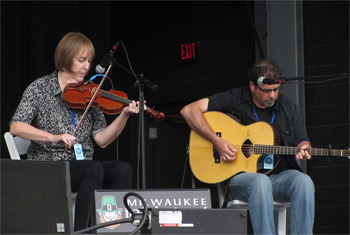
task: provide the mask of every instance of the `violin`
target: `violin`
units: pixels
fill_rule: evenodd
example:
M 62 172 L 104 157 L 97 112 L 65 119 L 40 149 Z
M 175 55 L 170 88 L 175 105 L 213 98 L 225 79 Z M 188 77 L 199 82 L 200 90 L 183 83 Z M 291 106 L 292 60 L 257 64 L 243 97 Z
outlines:
M 98 92 L 91 106 L 97 108 L 103 112 L 111 115 L 120 113 L 125 106 L 130 104 L 132 101 L 127 99 L 127 95 L 124 91 L 112 90 L 106 91 L 101 89 L 97 89 L 99 85 L 92 83 L 85 84 L 85 82 L 80 83 L 67 84 L 64 90 L 64 99 L 67 106 L 71 108 L 80 109 L 85 109 L 89 104 L 96 91 Z M 154 110 L 146 106 L 145 112 L 152 116 L 158 121 L 163 121 L 165 117 L 163 113 Z

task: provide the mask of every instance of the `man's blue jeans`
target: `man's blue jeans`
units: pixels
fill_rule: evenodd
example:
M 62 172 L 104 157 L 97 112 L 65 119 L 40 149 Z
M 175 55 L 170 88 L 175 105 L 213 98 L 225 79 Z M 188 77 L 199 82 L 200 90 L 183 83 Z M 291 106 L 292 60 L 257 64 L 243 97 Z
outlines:
M 255 234 L 275 234 L 275 229 L 273 215 L 273 201 L 284 202 L 291 202 L 290 227 L 290 234 L 312 234 L 312 230 L 314 221 L 314 184 L 309 176 L 297 170 L 286 170 L 278 174 L 266 175 L 258 173 L 242 173 L 235 176 L 230 180 L 228 194 L 228 199 L 230 200 L 237 199 L 249 202 L 250 217 L 253 229 Z

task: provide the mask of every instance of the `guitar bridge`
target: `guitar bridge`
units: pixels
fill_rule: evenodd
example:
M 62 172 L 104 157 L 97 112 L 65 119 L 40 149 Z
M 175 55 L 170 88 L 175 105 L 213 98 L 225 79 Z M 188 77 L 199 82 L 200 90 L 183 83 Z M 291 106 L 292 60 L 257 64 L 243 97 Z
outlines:
M 220 163 L 220 156 L 215 146 L 213 146 L 213 152 L 214 162 L 216 163 Z M 221 132 L 216 132 L 216 135 L 221 138 L 222 134 Z

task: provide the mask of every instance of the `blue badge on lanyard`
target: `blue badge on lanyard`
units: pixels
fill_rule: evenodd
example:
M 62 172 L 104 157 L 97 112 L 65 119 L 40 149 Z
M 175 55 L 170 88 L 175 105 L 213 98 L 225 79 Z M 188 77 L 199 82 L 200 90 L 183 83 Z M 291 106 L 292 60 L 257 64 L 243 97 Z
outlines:
M 80 144 L 74 144 L 74 148 L 75 152 L 76 160 L 84 160 L 85 158 L 83 154 L 82 145 Z
M 263 169 L 269 169 L 269 170 L 273 169 L 273 167 L 274 155 L 272 154 L 267 154 L 264 159 L 264 164 Z

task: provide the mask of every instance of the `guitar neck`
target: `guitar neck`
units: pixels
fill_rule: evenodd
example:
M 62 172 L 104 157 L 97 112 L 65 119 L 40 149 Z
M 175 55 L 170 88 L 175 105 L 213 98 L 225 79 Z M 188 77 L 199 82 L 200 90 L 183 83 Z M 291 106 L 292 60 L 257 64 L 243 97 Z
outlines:
M 254 153 L 259 154 L 273 154 L 290 155 L 294 155 L 298 153 L 300 150 L 296 147 L 281 146 L 265 145 L 261 145 L 257 144 L 253 146 L 254 150 Z M 337 156 L 346 157 L 350 156 L 350 150 L 344 150 L 330 149 L 315 148 L 311 148 L 306 150 L 312 155 L 319 156 Z

